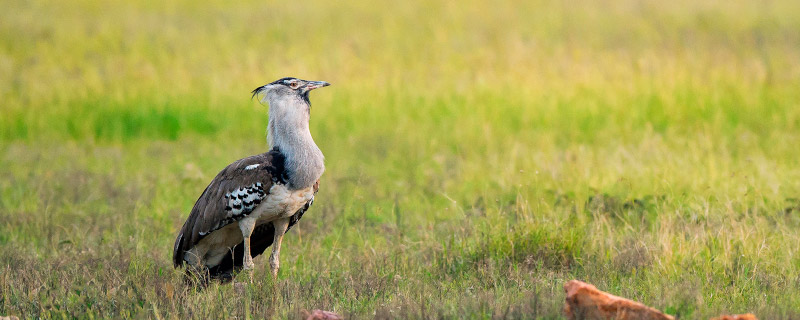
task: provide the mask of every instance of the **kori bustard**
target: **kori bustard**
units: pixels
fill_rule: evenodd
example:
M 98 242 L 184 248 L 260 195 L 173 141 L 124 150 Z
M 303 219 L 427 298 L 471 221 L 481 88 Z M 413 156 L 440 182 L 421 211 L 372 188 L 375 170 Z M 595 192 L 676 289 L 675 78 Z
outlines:
M 269 261 L 273 277 L 277 276 L 280 263 L 280 251 L 282 239 L 286 231 L 296 224 L 313 202 L 319 187 L 319 180 L 324 171 L 324 156 L 312 138 L 309 127 L 310 111 L 309 91 L 330 85 L 322 81 L 310 81 L 287 77 L 257 88 L 252 92 L 253 96 L 269 104 L 269 117 L 267 135 L 270 148 L 268 152 L 235 161 L 217 174 L 198 199 L 178 235 L 174 245 L 173 260 L 176 269 L 185 263 L 191 266 L 186 269 L 198 272 L 206 277 L 229 279 L 238 269 L 252 270 L 254 266 L 253 259 L 272 245 L 272 251 Z

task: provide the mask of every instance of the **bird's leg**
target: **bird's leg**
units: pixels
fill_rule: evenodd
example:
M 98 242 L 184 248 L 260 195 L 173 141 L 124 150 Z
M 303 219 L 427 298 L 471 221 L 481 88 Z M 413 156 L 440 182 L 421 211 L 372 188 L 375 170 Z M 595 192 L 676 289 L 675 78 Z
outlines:
M 242 233 L 244 246 L 243 263 L 243 269 L 249 271 L 251 280 L 254 266 L 253 259 L 251 255 L 250 244 L 250 238 L 254 229 L 255 225 L 255 219 L 250 219 L 246 218 L 239 221 L 239 227 Z
M 243 263 L 243 267 L 245 270 L 249 270 L 254 268 L 253 258 L 252 257 L 250 247 L 250 237 L 248 237 L 244 239 L 244 252 Z
M 272 245 L 273 249 L 272 253 L 270 257 L 270 265 L 273 278 L 277 278 L 277 275 L 280 264 L 279 260 L 281 244 L 283 236 L 287 230 L 289 222 L 289 218 L 282 218 L 284 219 L 279 219 L 272 222 L 274 227 L 274 240 Z

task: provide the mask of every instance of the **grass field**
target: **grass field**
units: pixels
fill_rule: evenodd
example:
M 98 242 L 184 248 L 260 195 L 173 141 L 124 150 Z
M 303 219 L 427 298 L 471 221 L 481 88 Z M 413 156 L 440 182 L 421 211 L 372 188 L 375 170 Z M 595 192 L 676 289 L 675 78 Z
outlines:
M 684 319 L 704 319 L 717 314 L 753 312 L 763 319 L 800 319 L 800 1 L 521 1 L 503 4 L 474 1 L 314 1 L 289 2 L 107 1 L 3 1 L 0 21 L 0 314 L 30 318 L 295 318 L 305 309 L 328 309 L 352 318 L 561 318 L 564 282 L 577 277 L 603 290 L 640 301 Z M 195 201 L 215 173 L 234 160 L 265 151 L 266 108 L 249 99 L 251 89 L 285 76 L 332 82 L 332 87 L 314 91 L 311 130 L 326 156 L 327 170 L 314 206 L 284 240 L 280 277 L 272 282 L 265 257 L 256 258 L 256 280 L 241 292 L 230 285 L 214 285 L 201 292 L 189 291 L 170 262 L 173 239 Z

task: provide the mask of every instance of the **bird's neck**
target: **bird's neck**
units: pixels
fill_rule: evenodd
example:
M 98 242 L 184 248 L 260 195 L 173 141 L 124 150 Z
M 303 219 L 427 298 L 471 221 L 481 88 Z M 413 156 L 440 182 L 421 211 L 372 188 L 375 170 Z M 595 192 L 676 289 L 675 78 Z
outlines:
M 309 113 L 301 114 L 274 112 L 271 109 L 268 128 L 268 141 L 271 149 L 276 147 L 285 157 L 285 167 L 289 179 L 288 184 L 291 189 L 303 189 L 312 186 L 320 177 L 324 171 L 324 156 L 312 138 L 309 127 Z

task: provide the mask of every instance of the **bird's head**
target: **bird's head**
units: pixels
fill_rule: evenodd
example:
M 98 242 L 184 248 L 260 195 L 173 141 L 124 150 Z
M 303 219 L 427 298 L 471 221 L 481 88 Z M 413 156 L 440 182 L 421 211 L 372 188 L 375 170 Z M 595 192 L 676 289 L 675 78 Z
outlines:
M 275 81 L 266 85 L 259 87 L 252 91 L 253 97 L 258 96 L 260 101 L 264 102 L 267 101 L 272 102 L 286 99 L 291 100 L 294 98 L 298 98 L 308 103 L 309 103 L 308 95 L 311 90 L 331 85 L 324 81 L 311 81 L 299 79 L 292 77 L 287 77 Z

